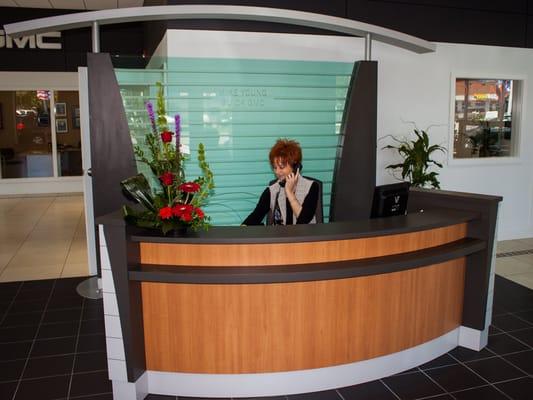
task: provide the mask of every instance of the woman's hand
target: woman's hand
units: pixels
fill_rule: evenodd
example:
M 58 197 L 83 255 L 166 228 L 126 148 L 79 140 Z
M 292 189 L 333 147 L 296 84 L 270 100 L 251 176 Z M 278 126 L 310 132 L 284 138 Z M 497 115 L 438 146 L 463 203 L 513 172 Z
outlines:
M 286 176 L 286 180 L 285 189 L 287 196 L 290 196 L 290 194 L 294 194 L 296 189 L 297 182 L 300 175 L 299 174 L 299 170 L 297 170 L 296 173 L 292 173 Z
M 294 215 L 297 217 L 301 214 L 302 207 L 296 198 L 295 193 L 297 183 L 299 176 L 299 170 L 297 170 L 296 173 L 291 173 L 286 177 L 285 192 L 288 199 Z

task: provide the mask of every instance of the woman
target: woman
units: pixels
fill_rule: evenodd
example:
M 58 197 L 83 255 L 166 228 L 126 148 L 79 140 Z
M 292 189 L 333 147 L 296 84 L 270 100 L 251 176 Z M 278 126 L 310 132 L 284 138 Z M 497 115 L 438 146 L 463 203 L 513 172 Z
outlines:
M 243 225 L 261 225 L 263 220 L 267 216 L 267 225 L 283 225 L 316 223 L 315 215 L 319 193 L 318 183 L 300 175 L 302 156 L 302 152 L 298 142 L 287 139 L 279 139 L 271 149 L 269 155 L 269 159 L 274 173 L 277 179 L 270 184 L 263 192 L 255 208 L 249 216 L 243 221 Z

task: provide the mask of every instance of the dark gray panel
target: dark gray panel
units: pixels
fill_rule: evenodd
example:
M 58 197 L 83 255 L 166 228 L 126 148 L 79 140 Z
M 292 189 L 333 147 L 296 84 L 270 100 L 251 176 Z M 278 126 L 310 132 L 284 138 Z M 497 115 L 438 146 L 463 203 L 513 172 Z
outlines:
M 527 8 L 527 2 L 532 0 L 518 0 L 498 1 L 476 0 L 368 0 L 369 2 L 378 3 L 393 3 L 430 6 L 463 9 L 499 11 L 509 13 L 525 13 Z
M 521 47 L 525 47 L 526 33 L 526 13 L 499 12 L 419 5 L 402 3 L 376 2 L 365 2 L 360 1 L 356 3 L 348 2 L 348 18 L 361 21 L 396 30 L 431 41 Z
M 533 16 L 529 16 L 528 19 L 527 32 L 526 47 L 531 48 L 533 48 Z M 532 8 L 533 10 L 533 6 L 532 4 Z
M 99 217 L 121 208 L 127 201 L 123 195 L 119 182 L 137 173 L 133 152 L 133 147 L 118 85 L 109 55 L 104 53 L 94 54 L 90 53 L 87 57 L 88 63 L 89 97 L 91 148 L 91 158 L 94 216 Z
M 377 114 L 377 61 L 361 61 L 355 63 L 344 113 L 341 129 L 341 133 L 337 161 L 334 171 L 330 210 L 330 221 L 346 221 L 369 218 L 376 174 L 376 136 Z
M 485 326 L 485 313 L 487 305 L 487 299 L 496 225 L 496 220 L 499 202 L 503 200 L 501 196 L 486 196 L 437 190 L 421 189 L 411 189 L 408 207 L 410 212 L 415 212 L 422 209 L 426 212 L 436 208 L 460 209 L 478 213 L 479 217 L 468 224 L 468 237 L 485 241 L 487 244 L 486 248 L 467 257 L 467 265 L 465 277 L 465 286 L 463 310 L 463 325 L 474 329 L 483 330 Z

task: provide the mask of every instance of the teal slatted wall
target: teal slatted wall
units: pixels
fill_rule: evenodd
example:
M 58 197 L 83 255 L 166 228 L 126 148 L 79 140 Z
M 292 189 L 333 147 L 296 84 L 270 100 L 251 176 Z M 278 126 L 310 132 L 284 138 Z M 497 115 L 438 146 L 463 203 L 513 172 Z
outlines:
M 150 128 L 144 105 L 146 101 L 155 99 L 155 83 L 160 80 L 165 86 L 168 114 L 173 128 L 173 114 L 180 113 L 182 121 L 182 144 L 192 152 L 186 167 L 186 177 L 195 178 L 199 173 L 196 158 L 196 150 L 199 142 L 204 143 L 208 161 L 214 173 L 216 189 L 206 210 L 215 225 L 238 225 L 254 207 L 261 193 L 273 176 L 268 160 L 268 151 L 278 137 L 287 137 L 299 141 L 304 151 L 303 174 L 320 179 L 324 184 L 324 216 L 328 217 L 333 171 L 339 140 L 339 132 L 353 63 L 267 60 L 173 58 L 166 60 L 166 68 L 159 70 L 115 70 L 119 83 L 133 140 L 142 143 L 145 132 Z M 148 173 L 145 166 L 138 164 L 139 171 Z

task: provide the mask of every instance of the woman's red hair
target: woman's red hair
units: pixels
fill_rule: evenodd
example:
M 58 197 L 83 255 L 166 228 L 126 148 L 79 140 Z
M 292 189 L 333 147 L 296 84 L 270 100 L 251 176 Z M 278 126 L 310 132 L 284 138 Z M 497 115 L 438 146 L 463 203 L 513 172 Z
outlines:
M 269 155 L 269 160 L 272 166 L 275 160 L 279 159 L 283 162 L 287 163 L 291 165 L 296 164 L 300 164 L 302 160 L 302 152 L 299 143 L 293 140 L 285 139 L 278 139 L 274 145 L 271 149 Z

